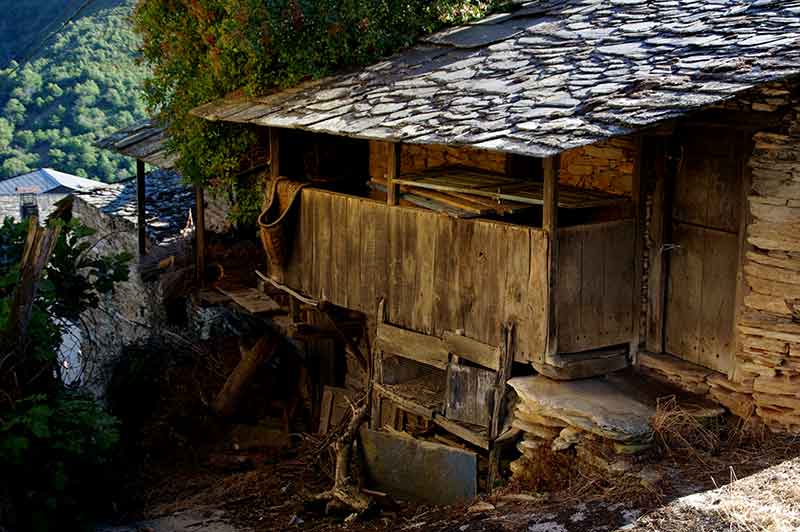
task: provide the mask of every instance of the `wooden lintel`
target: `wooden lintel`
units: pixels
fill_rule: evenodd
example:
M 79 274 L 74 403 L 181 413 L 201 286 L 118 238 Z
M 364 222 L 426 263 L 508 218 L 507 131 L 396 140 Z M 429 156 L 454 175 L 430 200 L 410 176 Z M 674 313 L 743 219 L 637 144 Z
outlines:
M 388 146 L 387 155 L 387 173 L 386 177 L 387 185 L 387 204 L 393 206 L 398 204 L 400 196 L 399 185 L 394 182 L 400 175 L 402 145 L 399 143 L 392 143 Z
M 477 364 L 495 371 L 498 371 L 500 367 L 500 349 L 465 336 L 446 331 L 443 335 L 443 338 L 446 349 L 453 354 Z
M 443 340 L 437 337 L 421 334 L 384 323 L 378 323 L 377 332 L 377 345 L 384 353 L 398 355 L 441 369 L 446 369 L 449 360 L 448 349 Z
M 548 236 L 548 269 L 547 273 L 548 285 L 548 292 L 546 312 L 547 330 L 546 346 L 543 354 L 542 361 L 557 354 L 558 348 L 558 325 L 556 295 L 557 286 L 558 244 L 558 191 L 560 167 L 560 156 L 556 155 L 543 160 L 543 219 L 542 226 Z
M 146 199 L 145 163 L 142 159 L 137 159 L 136 164 L 137 213 L 138 243 L 139 255 L 146 255 L 146 218 L 145 203 Z

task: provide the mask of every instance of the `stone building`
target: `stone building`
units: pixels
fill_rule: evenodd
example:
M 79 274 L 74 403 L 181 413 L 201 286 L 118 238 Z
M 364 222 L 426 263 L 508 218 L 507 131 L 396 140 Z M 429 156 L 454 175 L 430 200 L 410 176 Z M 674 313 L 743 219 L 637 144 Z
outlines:
M 0 220 L 8 217 L 18 220 L 22 219 L 31 214 L 37 214 L 42 221 L 53 211 L 57 202 L 71 193 L 87 191 L 108 186 L 105 183 L 68 174 L 48 168 L 42 168 L 32 172 L 0 181 Z
M 369 380 L 372 434 L 366 448 L 399 449 L 412 445 L 384 428 L 445 433 L 496 464 L 502 443 L 514 441 L 521 454 L 513 469 L 521 478 L 534 470 L 539 449 L 566 452 L 612 471 L 625 471 L 652 442 L 651 420 L 661 396 L 678 395 L 674 385 L 692 393 L 693 401 L 718 405 L 693 411 L 717 416 L 723 409 L 776 431 L 800 432 L 800 196 L 798 192 L 800 125 L 800 1 L 542 0 L 514 4 L 507 12 L 423 38 L 416 46 L 368 67 L 255 98 L 237 95 L 198 107 L 193 113 L 206 120 L 247 124 L 265 135 L 271 165 L 264 189 L 277 191 L 260 219 L 269 261 L 263 279 L 292 298 L 291 316 L 298 330 L 315 330 L 296 309 L 339 306 L 360 319 L 371 358 L 358 375 Z M 422 460 L 403 464 L 403 484 L 428 475 Z M 401 467 L 375 472 L 391 489 Z M 505 415 L 506 384 L 517 391 L 518 403 Z M 350 362 L 354 337 L 340 351 Z M 421 457 L 431 448 L 428 442 L 415 446 Z M 442 477 L 441 493 L 454 484 Z
M 164 170 L 156 170 L 146 175 L 147 192 L 145 196 L 146 230 L 145 255 L 139 255 L 138 205 L 135 179 L 79 192 L 74 192 L 62 201 L 70 207 L 72 216 L 97 232 L 90 237 L 94 244 L 92 251 L 99 254 L 126 252 L 132 257 L 128 281 L 117 285 L 113 293 L 107 294 L 98 307 L 82 314 L 78 329 L 80 337 L 80 378 L 82 383 L 99 395 L 103 394 L 112 367 L 124 347 L 157 336 L 166 324 L 162 276 L 179 275 L 183 258 L 192 256 L 193 227 L 192 223 L 193 194 L 183 183 L 176 173 Z M 143 265 L 173 256 L 172 264 L 164 268 L 162 275 L 142 275 Z

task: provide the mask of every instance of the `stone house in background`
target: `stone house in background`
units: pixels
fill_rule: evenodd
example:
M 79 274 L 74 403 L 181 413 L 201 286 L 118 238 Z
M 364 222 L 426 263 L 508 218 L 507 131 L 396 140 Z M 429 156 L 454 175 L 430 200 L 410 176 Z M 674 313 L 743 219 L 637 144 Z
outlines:
M 193 192 L 183 185 L 179 175 L 169 170 L 156 170 L 145 175 L 147 190 L 143 207 L 146 221 L 144 246 L 146 254 L 140 255 L 136 178 L 72 193 L 58 203 L 87 226 L 97 232 L 89 238 L 94 242 L 93 252 L 100 254 L 128 252 L 132 257 L 128 282 L 118 284 L 113 293 L 107 294 L 97 307 L 84 313 L 76 327 L 72 328 L 72 344 L 80 346 L 71 350 L 70 375 L 99 396 L 103 396 L 114 363 L 127 345 L 144 341 L 156 335 L 165 324 L 165 282 L 180 281 L 186 273 L 181 257 L 191 257 L 193 230 L 192 222 Z M 162 268 L 157 264 L 162 260 L 168 261 Z
M 19 220 L 33 214 L 38 215 L 40 220 L 45 219 L 54 209 L 56 203 L 71 193 L 76 192 L 83 192 L 108 186 L 107 184 L 99 181 L 84 178 L 61 172 L 48 168 L 41 168 L 32 172 L 0 181 L 0 221 L 7 217 Z

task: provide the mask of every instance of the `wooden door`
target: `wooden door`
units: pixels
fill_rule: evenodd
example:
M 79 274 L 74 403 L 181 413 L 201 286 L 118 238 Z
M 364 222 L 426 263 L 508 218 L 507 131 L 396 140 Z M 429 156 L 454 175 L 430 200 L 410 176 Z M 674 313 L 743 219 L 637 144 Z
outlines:
M 671 243 L 664 246 L 669 258 L 669 272 L 666 303 L 665 348 L 667 352 L 686 360 L 728 374 L 733 362 L 734 326 L 740 247 L 740 231 L 745 142 L 740 132 L 716 128 L 695 128 L 682 133 L 682 157 L 675 180 L 671 226 Z

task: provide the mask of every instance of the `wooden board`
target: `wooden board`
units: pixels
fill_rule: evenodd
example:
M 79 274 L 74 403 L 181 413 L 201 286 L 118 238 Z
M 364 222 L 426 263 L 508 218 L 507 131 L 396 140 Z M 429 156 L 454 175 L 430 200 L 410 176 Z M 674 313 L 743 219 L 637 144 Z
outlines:
M 317 434 L 326 434 L 330 428 L 337 427 L 351 410 L 348 399 L 353 402 L 357 401 L 359 397 L 359 393 L 348 389 L 329 386 L 324 386 L 321 400 L 319 424 Z
M 441 338 L 422 334 L 384 323 L 379 323 L 377 329 L 377 346 L 386 354 L 392 354 L 399 355 L 436 368 L 446 369 L 449 359 L 448 350 Z
M 449 419 L 468 423 L 485 427 L 489 426 L 494 403 L 494 393 L 496 373 L 485 369 L 451 363 L 448 367 L 447 374 L 447 383 L 445 395 L 445 416 Z
M 418 440 L 408 436 L 398 435 L 366 429 L 361 429 L 361 442 L 364 453 L 366 471 L 370 481 L 376 488 L 396 496 L 439 505 L 447 505 L 471 501 L 477 494 L 477 455 L 472 452 L 436 443 Z
M 741 179 L 739 165 L 743 154 L 738 150 L 741 145 L 739 132 L 705 128 L 693 128 L 681 132 L 681 140 L 684 151 L 681 170 L 676 177 L 673 205 L 673 217 L 675 221 L 688 223 L 731 232 L 738 232 L 740 223 L 741 209 L 740 187 Z
M 671 251 L 666 313 L 666 351 L 680 358 L 727 374 L 733 362 L 733 320 L 735 309 L 736 283 L 739 243 L 736 234 L 684 224 L 674 224 L 673 239 L 681 247 Z
M 605 223 L 571 227 L 559 230 L 559 262 L 556 300 L 558 307 L 558 344 L 560 353 L 571 353 L 590 350 L 630 342 L 633 334 L 634 278 L 635 272 L 635 225 L 632 219 Z
M 279 313 L 283 311 L 280 305 L 267 295 L 255 288 L 217 288 L 221 293 L 227 296 L 237 304 L 252 314 L 275 313 Z
M 457 167 L 440 167 L 413 174 L 405 174 L 393 181 L 412 189 L 416 188 L 486 197 L 500 201 L 505 200 L 528 205 L 542 205 L 544 201 L 544 189 L 542 183 L 523 179 L 516 179 L 496 174 Z M 601 192 L 562 185 L 559 189 L 558 207 L 570 209 L 593 208 L 620 204 L 628 202 L 626 198 Z
M 498 371 L 500 366 L 500 349 L 462 335 L 455 334 L 446 330 L 442 338 L 449 352 L 459 357 L 464 358 L 474 363 L 490 369 L 494 371 Z

